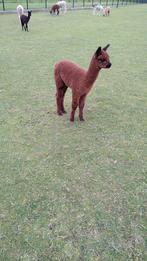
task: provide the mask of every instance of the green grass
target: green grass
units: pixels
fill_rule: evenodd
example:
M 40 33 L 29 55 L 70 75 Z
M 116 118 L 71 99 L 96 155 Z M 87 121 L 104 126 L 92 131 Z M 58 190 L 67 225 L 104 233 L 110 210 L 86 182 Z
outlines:
M 1 162 L 0 168 L 1 176 L 0 194 L 1 202 L 1 212 L 0 216 L 1 224 L 1 261 L 68 261 L 123 260 L 146 260 L 146 247 L 145 228 L 147 224 L 145 215 L 146 209 L 145 200 L 147 163 L 145 159 L 146 151 L 146 112 L 147 104 L 146 100 L 147 68 L 147 32 L 146 21 L 147 5 L 143 5 L 117 9 L 113 9 L 110 18 L 93 16 L 91 11 L 68 12 L 66 16 L 54 17 L 44 13 L 33 13 L 29 25 L 30 32 L 22 32 L 16 15 L 0 15 L 0 76 L 0 105 L 1 119 L 0 139 Z M 53 74 L 54 64 L 62 58 L 71 59 L 86 69 L 94 52 L 98 46 L 103 46 L 109 43 L 112 45 L 108 50 L 112 64 L 112 69 L 102 71 L 87 99 L 85 110 L 85 122 L 81 123 L 76 115 L 75 123 L 70 123 L 69 119 L 71 103 L 71 91 L 67 92 L 65 103 L 68 114 L 63 117 L 56 116 L 55 93 L 55 86 Z

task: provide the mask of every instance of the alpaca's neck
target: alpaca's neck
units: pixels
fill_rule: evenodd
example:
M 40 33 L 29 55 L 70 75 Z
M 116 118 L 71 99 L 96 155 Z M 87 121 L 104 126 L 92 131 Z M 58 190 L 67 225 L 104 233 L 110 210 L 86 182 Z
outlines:
M 98 76 L 100 69 L 98 66 L 96 66 L 95 58 L 93 57 L 89 65 L 89 67 L 86 74 L 86 82 L 90 84 L 91 85 L 93 84 Z
M 28 14 L 28 22 L 30 20 L 30 16 L 32 15 Z

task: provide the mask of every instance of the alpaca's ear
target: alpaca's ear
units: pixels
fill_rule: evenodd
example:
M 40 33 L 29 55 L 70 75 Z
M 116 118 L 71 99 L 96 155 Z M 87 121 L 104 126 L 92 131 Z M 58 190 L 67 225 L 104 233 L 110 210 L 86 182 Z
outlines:
M 106 45 L 103 49 L 104 51 L 108 50 L 106 49 L 111 45 L 110 44 Z
M 98 47 L 98 48 L 95 53 L 95 56 L 98 57 L 100 55 L 101 51 L 101 47 Z

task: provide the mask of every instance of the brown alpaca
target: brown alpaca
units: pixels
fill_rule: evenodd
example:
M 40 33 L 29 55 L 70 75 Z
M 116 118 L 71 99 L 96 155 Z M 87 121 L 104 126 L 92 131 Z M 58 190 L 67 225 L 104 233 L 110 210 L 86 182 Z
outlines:
M 56 15 L 54 14 L 59 15 L 60 6 L 57 4 L 56 4 L 51 7 L 50 14 L 53 14 Z
M 106 6 L 105 8 L 104 6 L 103 12 L 103 16 L 109 16 L 110 14 L 110 12 L 111 8 Z
M 64 96 L 66 91 L 68 87 L 70 87 L 72 91 L 72 109 L 70 117 L 70 121 L 74 121 L 74 118 L 75 112 L 78 106 L 79 106 L 79 117 L 80 121 L 84 121 L 83 114 L 83 109 L 85 104 L 85 100 L 87 95 L 91 89 L 99 73 L 102 68 L 110 68 L 111 64 L 109 60 L 109 57 L 106 51 L 109 46 L 109 43 L 107 46 L 102 49 L 101 48 L 101 47 L 98 48 L 93 56 L 89 66 L 88 70 L 85 70 L 77 65 L 70 61 L 64 60 L 61 61 L 55 65 L 54 73 L 56 85 L 56 90 L 57 90 L 56 94 L 57 110 L 58 115 L 62 115 L 66 112 L 64 108 Z

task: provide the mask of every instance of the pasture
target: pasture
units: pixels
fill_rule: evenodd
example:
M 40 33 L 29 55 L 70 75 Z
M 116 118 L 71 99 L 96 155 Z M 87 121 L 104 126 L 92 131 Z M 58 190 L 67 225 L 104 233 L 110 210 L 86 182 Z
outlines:
M 1 229 L 0 235 L 1 243 L 1 261 L 89 261 L 103 260 L 107 261 L 146 260 L 146 244 L 145 229 L 147 224 L 146 219 L 146 206 L 145 202 L 147 161 L 145 156 L 147 151 L 146 145 L 147 71 L 147 32 L 146 21 L 147 5 L 134 5 L 112 10 L 110 17 L 100 17 L 92 15 L 92 10 L 82 11 L 70 11 L 64 16 L 51 16 L 47 13 L 33 13 L 29 25 L 29 32 L 22 32 L 16 14 L 0 15 L 0 123 L 1 181 L 0 185 L 1 211 L 0 215 Z M 66 115 L 59 117 L 56 113 L 54 71 L 54 64 L 61 59 L 69 59 L 87 69 L 91 58 L 98 46 L 104 46 L 109 43 L 111 45 L 108 50 L 112 67 L 108 70 L 102 70 L 93 88 L 87 98 L 85 109 L 85 123 L 80 122 L 77 113 L 74 124 L 69 121 L 71 105 L 71 93 L 68 89 L 65 99 Z

